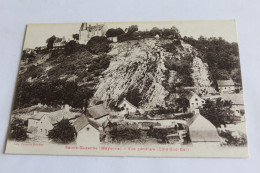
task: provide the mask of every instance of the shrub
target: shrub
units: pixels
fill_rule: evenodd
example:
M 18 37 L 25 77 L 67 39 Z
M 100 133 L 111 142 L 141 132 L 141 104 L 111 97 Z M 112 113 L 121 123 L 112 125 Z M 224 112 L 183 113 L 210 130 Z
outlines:
M 23 141 L 27 139 L 27 136 L 25 122 L 21 119 L 15 118 L 11 120 L 10 128 L 9 139 L 13 139 L 19 141 Z
M 103 37 L 96 36 L 94 37 L 93 37 L 88 41 L 87 46 L 87 50 L 90 50 L 88 51 L 94 54 L 98 54 L 105 53 L 109 52 L 110 48 L 109 45 L 109 41 L 106 37 L 102 36 Z
M 49 138 L 58 143 L 69 143 L 75 140 L 75 130 L 73 126 L 71 124 L 68 119 L 63 119 L 55 125 L 53 129 L 49 131 L 48 136 Z

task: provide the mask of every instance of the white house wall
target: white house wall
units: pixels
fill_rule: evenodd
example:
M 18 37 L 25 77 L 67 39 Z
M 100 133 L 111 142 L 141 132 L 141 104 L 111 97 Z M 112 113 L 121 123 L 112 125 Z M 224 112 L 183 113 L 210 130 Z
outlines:
M 134 112 L 132 113 L 136 112 L 137 109 L 131 105 L 126 101 L 124 101 L 126 100 L 122 101 L 121 105 L 120 103 L 118 107 L 122 108 L 122 107 L 126 110 L 130 112 Z
M 191 99 L 189 101 L 191 110 L 192 109 L 196 109 L 202 107 L 205 102 L 205 101 L 198 96 L 197 95 L 193 95 Z
M 81 130 L 77 133 L 77 135 L 76 142 L 78 146 L 92 146 L 90 145 L 94 146 L 100 144 L 100 132 L 92 126 L 90 124 L 86 126 Z

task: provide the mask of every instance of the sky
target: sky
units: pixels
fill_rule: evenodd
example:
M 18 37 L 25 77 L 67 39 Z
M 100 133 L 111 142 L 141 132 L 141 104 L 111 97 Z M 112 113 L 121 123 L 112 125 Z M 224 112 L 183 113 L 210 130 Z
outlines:
M 229 42 L 237 42 L 236 24 L 234 20 L 226 20 L 222 21 L 218 20 L 219 21 L 171 21 L 149 22 L 110 22 L 106 23 L 109 28 L 117 28 L 119 27 L 123 29 L 127 28 L 131 25 L 138 25 L 139 30 L 149 30 L 154 27 L 163 28 L 170 28 L 175 25 L 179 30 L 182 37 L 187 36 L 191 36 L 196 39 L 202 35 L 203 36 L 208 38 L 211 37 L 221 37 Z M 72 39 L 72 34 L 79 33 L 79 29 L 82 23 L 66 23 L 64 24 L 28 24 L 27 27 L 26 32 L 23 49 L 29 48 L 33 48 L 41 46 L 46 46 L 46 40 L 53 35 L 57 37 L 61 37 L 65 36 L 66 39 Z M 97 23 L 88 23 L 94 25 Z

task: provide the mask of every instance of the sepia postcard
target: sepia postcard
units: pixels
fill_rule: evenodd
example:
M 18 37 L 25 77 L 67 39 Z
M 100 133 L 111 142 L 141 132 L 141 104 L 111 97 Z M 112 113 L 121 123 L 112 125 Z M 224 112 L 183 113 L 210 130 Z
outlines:
M 14 154 L 80 155 L 101 156 L 131 156 L 154 157 L 225 157 L 244 158 L 248 157 L 248 148 L 240 62 L 235 20 L 225 20 L 223 21 L 170 21 L 148 22 L 112 22 L 57 24 L 31 24 L 27 25 L 15 92 L 7 138 L 5 153 Z

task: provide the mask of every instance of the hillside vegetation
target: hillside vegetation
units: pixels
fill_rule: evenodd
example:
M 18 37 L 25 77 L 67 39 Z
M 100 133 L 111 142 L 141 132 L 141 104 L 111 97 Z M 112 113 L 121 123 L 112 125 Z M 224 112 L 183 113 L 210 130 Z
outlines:
M 17 85 L 16 98 L 14 104 L 14 109 L 26 107 L 40 103 L 56 107 L 63 104 L 68 104 L 76 108 L 81 108 L 84 106 L 93 105 L 101 101 L 106 103 L 112 109 L 116 107 L 117 103 L 125 97 L 135 105 L 141 107 L 152 108 L 156 107 L 163 108 L 169 108 L 176 104 L 176 99 L 185 95 L 185 87 L 195 87 L 200 89 L 196 91 L 198 95 L 203 95 L 216 92 L 216 80 L 231 78 L 237 82 L 241 82 L 238 48 L 237 43 L 229 43 L 220 38 L 211 38 L 207 39 L 202 37 L 197 40 L 185 37 L 182 39 L 178 32 L 171 30 L 162 32 L 157 27 L 148 32 L 137 31 L 134 26 L 128 33 L 120 34 L 118 43 L 112 43 L 107 41 L 105 37 L 97 38 L 93 38 L 87 46 L 80 45 L 73 41 L 68 43 L 63 50 L 49 50 L 37 53 L 36 55 L 23 53 L 19 73 Z M 154 38 L 158 33 L 162 37 Z

